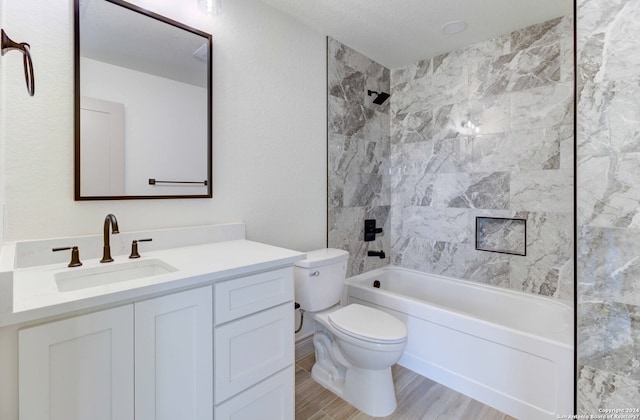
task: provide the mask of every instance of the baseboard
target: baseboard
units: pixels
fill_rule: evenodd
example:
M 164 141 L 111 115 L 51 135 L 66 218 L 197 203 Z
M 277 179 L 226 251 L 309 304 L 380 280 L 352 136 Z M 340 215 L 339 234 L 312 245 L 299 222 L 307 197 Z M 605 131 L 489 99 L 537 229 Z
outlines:
M 295 356 L 296 360 L 314 351 L 313 338 L 313 334 L 301 338 L 296 341 L 295 346 Z

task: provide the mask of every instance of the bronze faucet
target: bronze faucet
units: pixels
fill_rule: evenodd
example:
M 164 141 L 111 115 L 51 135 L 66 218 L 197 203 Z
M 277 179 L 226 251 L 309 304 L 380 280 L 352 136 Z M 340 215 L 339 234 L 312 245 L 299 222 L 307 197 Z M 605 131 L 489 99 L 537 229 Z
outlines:
M 111 231 L 114 235 L 119 233 L 117 220 L 114 214 L 108 214 L 105 218 L 104 222 L 103 239 L 103 256 L 100 262 L 105 263 L 114 261 L 110 253 L 110 244 L 109 227 L 111 224 Z

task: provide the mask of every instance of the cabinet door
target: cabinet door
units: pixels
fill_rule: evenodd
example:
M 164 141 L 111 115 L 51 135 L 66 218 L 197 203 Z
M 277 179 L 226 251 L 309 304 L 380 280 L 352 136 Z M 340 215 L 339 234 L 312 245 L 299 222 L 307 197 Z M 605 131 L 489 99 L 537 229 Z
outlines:
M 212 316 L 212 286 L 200 288 L 141 302 L 135 304 L 135 420 L 176 420 L 211 420 L 213 415 Z
M 120 307 L 24 329 L 19 332 L 19 420 L 133 420 L 134 411 L 133 374 L 133 305 Z

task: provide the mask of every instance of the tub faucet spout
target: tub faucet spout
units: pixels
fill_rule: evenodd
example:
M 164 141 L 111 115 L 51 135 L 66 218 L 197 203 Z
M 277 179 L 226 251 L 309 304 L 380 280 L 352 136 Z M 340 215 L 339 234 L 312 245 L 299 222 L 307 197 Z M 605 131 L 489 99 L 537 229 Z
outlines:
M 110 235 L 109 228 L 111 225 L 111 233 L 115 234 L 119 233 L 118 223 L 116 217 L 112 214 L 108 214 L 105 218 L 104 222 L 103 235 L 103 256 L 100 262 L 105 263 L 114 261 L 111 256 L 110 249 Z
M 376 256 L 382 259 L 386 258 L 386 256 L 383 250 L 379 251 L 369 251 L 367 252 L 367 256 Z

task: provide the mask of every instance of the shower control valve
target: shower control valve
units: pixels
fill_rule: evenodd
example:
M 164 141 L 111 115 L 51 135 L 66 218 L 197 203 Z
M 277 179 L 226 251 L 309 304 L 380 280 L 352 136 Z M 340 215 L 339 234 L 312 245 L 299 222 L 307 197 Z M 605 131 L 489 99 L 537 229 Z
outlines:
M 376 219 L 365 219 L 364 222 L 364 241 L 366 242 L 375 240 L 377 234 L 382 233 L 383 229 L 381 228 L 376 228 Z

